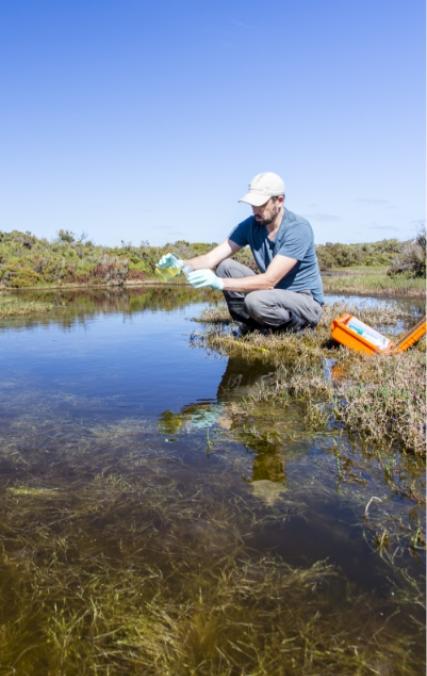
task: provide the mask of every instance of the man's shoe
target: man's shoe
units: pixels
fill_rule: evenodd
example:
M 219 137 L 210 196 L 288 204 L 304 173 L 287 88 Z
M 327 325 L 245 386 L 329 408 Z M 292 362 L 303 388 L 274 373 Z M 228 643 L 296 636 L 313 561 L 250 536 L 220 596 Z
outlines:
M 240 322 L 234 321 L 231 327 L 231 335 L 236 338 L 238 338 L 242 337 L 246 335 L 250 332 L 254 330 L 247 324 L 243 322 Z

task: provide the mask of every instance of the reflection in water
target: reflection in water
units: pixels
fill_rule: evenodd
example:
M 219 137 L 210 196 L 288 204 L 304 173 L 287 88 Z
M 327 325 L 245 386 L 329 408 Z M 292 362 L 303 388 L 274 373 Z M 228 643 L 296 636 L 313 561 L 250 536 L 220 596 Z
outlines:
M 267 365 L 261 361 L 248 363 L 246 360 L 238 357 L 229 357 L 226 368 L 218 388 L 218 399 L 222 401 L 233 401 L 237 398 L 241 398 L 249 396 L 252 389 L 257 385 L 268 379 L 272 372 L 272 367 Z
M 200 301 L 200 293 L 191 287 L 183 286 L 157 287 L 132 288 L 72 290 L 62 289 L 43 290 L 39 291 L 30 290 L 8 291 L 8 293 L 24 300 L 33 301 L 37 300 L 50 305 L 52 310 L 47 312 L 44 308 L 42 315 L 36 313 L 30 316 L 17 317 L 4 323 L 5 328 L 9 327 L 13 328 L 22 327 L 28 328 L 42 324 L 53 324 L 69 328 L 76 324 L 84 325 L 96 316 L 119 311 L 124 317 L 146 310 L 153 312 L 172 312 L 191 303 Z M 217 294 L 206 292 L 205 297 L 212 303 L 218 303 L 219 299 Z
M 242 420 L 242 410 L 254 391 L 263 386 L 272 376 L 271 367 L 261 362 L 251 363 L 250 368 L 246 360 L 236 357 L 230 357 L 217 390 L 217 404 L 202 402 L 184 406 L 178 414 L 168 410 L 164 411 L 159 418 L 159 428 L 162 433 L 173 434 L 178 432 L 207 429 L 217 426 L 226 431 L 231 438 L 241 443 L 254 454 L 250 481 L 253 485 L 254 494 L 270 503 L 275 502 L 275 497 L 279 498 L 285 487 L 285 452 L 283 436 L 274 427 L 276 412 L 270 411 L 266 419 L 263 419 L 263 411 L 254 421 L 253 426 Z M 274 486 L 268 486 L 268 482 L 283 484 L 281 488 Z
M 239 423 L 239 414 L 232 416 L 233 422 L 229 428 L 235 439 L 243 443 L 254 452 L 252 475 L 252 483 L 263 481 L 263 491 L 258 490 L 258 496 L 262 497 L 281 494 L 275 487 L 268 491 L 267 481 L 285 484 L 285 456 L 282 437 L 272 429 L 271 420 L 264 421 L 257 418 L 254 432 Z M 219 386 L 217 396 L 219 401 L 228 402 L 241 402 L 250 398 L 252 392 L 271 378 L 271 366 L 267 366 L 261 362 L 252 363 L 249 369 L 247 362 L 238 358 L 229 358 L 226 369 Z
M 222 407 L 209 403 L 198 403 L 184 406 L 179 413 L 174 413 L 169 410 L 164 411 L 159 418 L 159 430 L 164 434 L 172 435 L 181 432 L 190 432 L 193 430 L 201 430 L 209 428 L 216 424 L 224 411 Z

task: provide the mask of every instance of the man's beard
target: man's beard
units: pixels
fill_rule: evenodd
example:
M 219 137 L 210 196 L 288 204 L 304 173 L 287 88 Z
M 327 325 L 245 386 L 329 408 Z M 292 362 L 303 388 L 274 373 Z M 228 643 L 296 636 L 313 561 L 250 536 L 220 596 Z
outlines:
M 263 218 L 255 216 L 255 219 L 258 224 L 262 226 L 268 226 L 272 224 L 273 224 L 277 217 L 280 212 L 280 209 L 276 207 L 273 212 L 269 218 Z
M 267 219 L 263 219 L 255 216 L 255 221 L 256 219 L 257 224 L 264 226 L 271 225 L 269 224 L 273 223 L 275 217 Z

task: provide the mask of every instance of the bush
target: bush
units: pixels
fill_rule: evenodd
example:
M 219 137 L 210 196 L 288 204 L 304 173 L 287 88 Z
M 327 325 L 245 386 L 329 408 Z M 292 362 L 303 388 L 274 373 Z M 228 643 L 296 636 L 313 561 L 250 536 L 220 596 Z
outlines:
M 75 237 L 74 233 L 69 230 L 64 229 L 60 229 L 58 232 L 58 240 L 61 242 L 67 243 L 71 243 L 75 242 Z
M 129 262 L 127 258 L 120 257 L 107 254 L 103 254 L 100 260 L 95 267 L 93 271 L 94 277 L 101 282 L 108 285 L 123 285 L 127 278 L 129 267 Z
M 424 230 L 418 234 L 415 240 L 406 244 L 400 254 L 393 261 L 387 272 L 391 276 L 402 274 L 412 278 L 426 277 L 426 231 Z
M 34 271 L 26 267 L 20 268 L 12 268 L 5 271 L 2 279 L 10 288 L 22 288 L 34 286 L 40 283 L 41 279 L 39 275 Z
M 397 254 L 401 253 L 404 243 L 394 239 L 390 239 L 377 242 L 357 244 L 327 243 L 323 245 L 318 245 L 317 252 L 320 268 L 323 271 L 335 268 L 356 266 L 384 266 L 389 265 L 393 261 Z

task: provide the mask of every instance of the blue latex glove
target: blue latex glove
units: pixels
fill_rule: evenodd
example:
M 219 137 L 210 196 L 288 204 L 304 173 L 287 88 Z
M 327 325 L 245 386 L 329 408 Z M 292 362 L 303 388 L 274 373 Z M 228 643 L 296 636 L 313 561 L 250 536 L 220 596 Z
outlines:
M 191 285 L 195 288 L 201 288 L 208 287 L 219 290 L 222 290 L 224 286 L 223 280 L 215 274 L 212 270 L 208 269 L 201 269 L 190 272 L 186 275 L 187 279 Z
M 180 270 L 183 268 L 184 264 L 183 260 L 178 258 L 172 252 L 167 254 L 163 255 L 157 264 L 158 269 L 168 269 L 172 268 Z

